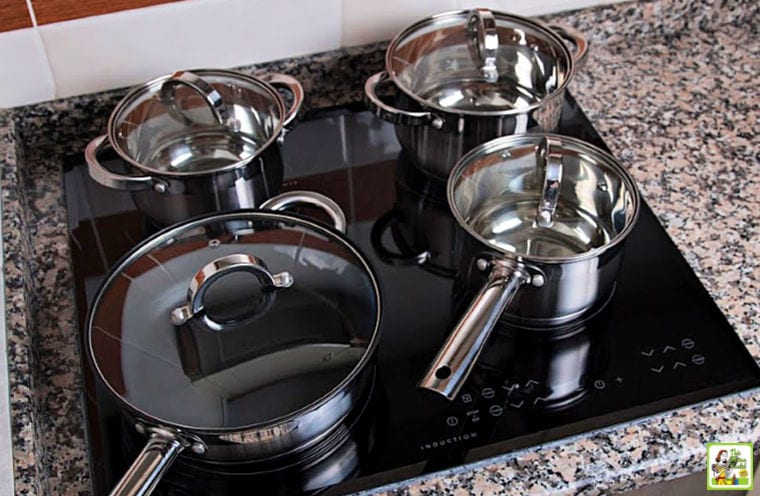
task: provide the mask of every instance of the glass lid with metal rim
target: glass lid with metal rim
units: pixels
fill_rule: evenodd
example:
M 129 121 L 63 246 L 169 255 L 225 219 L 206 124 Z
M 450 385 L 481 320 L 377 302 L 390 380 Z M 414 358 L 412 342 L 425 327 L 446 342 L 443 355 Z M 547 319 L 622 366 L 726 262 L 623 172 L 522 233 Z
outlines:
M 471 11 L 447 12 L 422 20 L 406 29 L 391 41 L 386 53 L 386 68 L 392 79 L 402 90 L 421 103 L 440 110 L 464 113 L 506 113 L 525 110 L 536 105 L 565 86 L 573 70 L 573 56 L 561 37 L 550 28 L 529 19 L 484 9 L 475 9 Z M 579 42 L 586 43 L 581 36 Z
M 473 150 L 463 157 L 453 171 L 448 183 L 448 200 L 453 213 L 463 227 L 480 241 L 503 252 L 539 261 L 566 261 L 589 257 L 621 241 L 635 224 L 640 202 L 634 181 L 624 168 L 609 154 L 577 139 L 557 135 L 525 134 L 496 139 Z
M 204 173 L 231 168 L 242 162 L 247 162 L 280 135 L 287 111 L 278 92 L 262 80 L 231 71 L 217 70 L 195 70 L 178 72 L 152 80 L 132 90 L 119 104 L 109 119 L 109 139 L 119 154 L 135 166 L 148 171 L 172 175 Z
M 372 270 L 352 245 L 332 231 L 301 217 L 259 211 L 243 211 L 203 218 L 163 231 L 141 245 L 116 266 L 97 295 L 88 320 L 88 345 L 95 368 L 108 387 L 131 408 L 163 422 L 194 429 L 230 430 L 270 422 L 304 410 L 347 381 L 368 362 L 376 345 L 379 320 L 379 291 Z

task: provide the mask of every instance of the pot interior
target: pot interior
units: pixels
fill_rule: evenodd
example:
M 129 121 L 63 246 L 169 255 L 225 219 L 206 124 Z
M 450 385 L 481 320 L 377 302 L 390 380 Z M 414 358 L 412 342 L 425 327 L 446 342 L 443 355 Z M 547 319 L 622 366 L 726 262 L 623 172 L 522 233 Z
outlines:
M 482 242 L 502 252 L 539 260 L 570 260 L 582 257 L 619 241 L 632 227 L 638 211 L 638 194 L 632 178 L 610 155 L 583 142 L 567 137 L 551 136 L 560 146 L 562 170 L 558 199 L 551 224 L 546 226 L 539 220 L 539 204 L 542 198 L 546 165 L 542 152 L 548 135 L 519 135 L 496 139 L 475 149 L 463 158 L 452 173 L 448 186 L 450 206 L 461 224 Z
M 142 168 L 161 173 L 203 173 L 216 171 L 250 159 L 280 134 L 284 108 L 278 93 L 257 79 L 226 71 L 201 70 L 192 72 L 217 91 L 227 114 L 225 122 L 220 123 L 200 93 L 188 86 L 178 85 L 174 87 L 169 100 L 162 93 L 162 87 L 172 76 L 159 78 L 132 91 L 114 112 L 109 127 L 112 143 L 120 153 Z
M 498 81 L 488 82 L 481 71 L 480 59 L 473 50 L 473 36 L 468 29 L 468 12 L 455 12 L 436 16 L 412 26 L 397 37 L 389 46 L 386 60 L 388 70 L 403 90 L 432 107 L 443 110 L 480 112 L 518 110 L 535 105 L 564 86 L 572 70 L 571 55 L 561 39 L 545 28 L 529 20 L 501 13 L 494 12 L 498 42 L 496 61 Z
M 235 429 L 266 424 L 308 408 L 334 391 L 366 364 L 374 344 L 379 315 L 377 285 L 366 264 L 348 244 L 327 231 L 321 232 L 297 220 L 268 219 L 265 213 L 226 214 L 223 220 L 196 221 L 193 227 L 180 226 L 149 240 L 112 272 L 99 294 L 90 316 L 89 341 L 92 361 L 109 388 L 133 409 L 164 424 L 195 429 Z M 196 273 L 210 262 L 234 254 L 251 254 L 261 259 L 272 274 L 287 271 L 294 281 L 291 287 L 264 287 L 254 275 L 244 271 L 230 272 L 211 284 L 203 300 L 205 309 L 185 323 L 175 325 L 170 317 L 173 310 L 188 303 L 188 288 Z

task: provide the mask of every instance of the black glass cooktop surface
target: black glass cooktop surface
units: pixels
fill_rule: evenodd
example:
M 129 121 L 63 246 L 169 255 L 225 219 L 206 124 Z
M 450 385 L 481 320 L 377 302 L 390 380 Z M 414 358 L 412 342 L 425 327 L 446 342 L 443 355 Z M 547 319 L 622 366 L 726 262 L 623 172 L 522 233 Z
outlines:
M 348 233 L 375 267 L 383 290 L 383 320 L 374 391 L 363 406 L 322 445 L 296 459 L 199 468 L 181 457 L 157 489 L 161 495 L 245 494 L 252 486 L 268 494 L 345 493 L 360 491 L 493 457 L 514 450 L 612 425 L 760 385 L 760 369 L 646 205 L 628 242 L 614 297 L 591 317 L 559 329 L 537 330 L 499 324 L 461 395 L 453 402 L 415 387 L 417 382 L 449 332 L 469 295 L 456 284 L 451 246 L 457 231 L 445 205 L 444 184 L 422 173 L 404 159 L 392 129 L 358 105 L 319 111 L 308 116 L 288 135 L 284 147 L 285 189 L 312 189 L 329 195 L 343 207 L 349 220 Z M 89 179 L 82 155 L 66 161 L 65 183 L 80 322 L 84 322 L 88 304 L 109 267 L 155 229 L 136 209 L 129 195 L 104 188 Z M 141 447 L 142 439 L 122 419 L 84 363 L 88 434 L 95 494 L 107 494 Z M 605 149 L 604 144 L 569 95 L 564 107 L 560 133 L 578 137 Z

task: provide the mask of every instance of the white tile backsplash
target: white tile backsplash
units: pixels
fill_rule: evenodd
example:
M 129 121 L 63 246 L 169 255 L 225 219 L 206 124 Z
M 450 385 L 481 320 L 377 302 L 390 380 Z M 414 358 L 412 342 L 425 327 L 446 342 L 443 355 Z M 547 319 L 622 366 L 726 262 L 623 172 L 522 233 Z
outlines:
M 36 28 L 23 29 L 0 33 L 0 108 L 6 108 L 49 99 L 53 97 L 55 91 L 54 84 L 43 46 Z
M 229 67 L 338 48 L 340 44 L 341 22 L 341 0 L 291 0 L 280 2 L 264 0 L 198 0 L 190 2 L 181 2 L 46 25 L 40 27 L 51 65 L 58 98 L 138 83 L 177 69 L 205 67 Z
M 0 33 L 0 108 L 132 85 L 181 68 L 212 67 L 232 67 L 389 39 L 415 21 L 436 13 L 479 6 L 530 16 L 625 0 L 537 0 L 517 3 L 512 0 L 418 0 L 412 2 L 397 0 L 289 0 L 278 2 L 267 0 L 193 0 L 177 2 L 15 31 Z

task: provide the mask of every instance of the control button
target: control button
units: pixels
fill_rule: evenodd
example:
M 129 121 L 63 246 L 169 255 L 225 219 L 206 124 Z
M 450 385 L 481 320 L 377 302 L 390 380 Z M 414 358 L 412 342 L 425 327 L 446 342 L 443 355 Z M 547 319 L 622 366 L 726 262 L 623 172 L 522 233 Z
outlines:
M 546 397 L 536 397 L 534 400 L 533 404 L 536 405 L 539 403 L 544 403 L 548 400 L 547 399 Z
M 665 366 L 661 366 L 658 368 L 650 368 L 651 371 L 657 373 L 661 373 L 663 371 L 664 367 Z
M 653 348 L 648 351 L 649 352 L 641 350 L 641 354 L 645 356 L 650 357 L 653 355 L 654 351 L 654 349 Z
M 596 380 L 594 383 L 594 387 L 598 390 L 602 390 L 606 388 L 606 385 L 605 381 L 601 380 Z
M 471 422 L 479 422 L 480 418 L 480 411 L 481 410 L 478 409 L 474 410 L 467 411 L 466 414 L 470 419 Z
M 516 383 L 509 385 L 505 383 L 506 384 L 502 385 L 502 389 L 504 389 L 508 391 L 510 394 L 515 388 L 519 388 L 519 385 Z
M 490 399 L 494 398 L 495 394 L 495 390 L 491 388 L 485 388 L 481 391 L 481 395 L 486 399 Z
M 522 400 L 518 403 L 509 403 L 509 407 L 510 406 L 513 408 L 518 409 L 522 407 L 524 403 L 524 400 Z
M 530 379 L 526 382 L 525 386 L 526 388 L 531 386 L 534 385 L 538 385 L 539 383 L 539 382 L 532 379 Z
M 459 422 L 458 418 L 454 416 L 451 416 L 446 419 L 447 426 L 453 427 L 457 426 Z
M 623 378 L 619 376 L 617 376 L 615 380 L 618 384 L 621 384 L 623 382 Z
M 695 343 L 691 338 L 686 338 L 681 341 L 681 346 L 685 349 L 689 350 L 695 347 Z
M 489 409 L 489 414 L 494 417 L 498 417 L 502 415 L 503 413 L 503 409 L 501 406 L 497 405 L 492 405 Z
M 700 354 L 694 354 L 691 359 L 691 362 L 695 365 L 700 365 L 704 364 L 705 360 L 705 357 Z
M 662 353 L 665 354 L 669 352 L 670 351 L 676 351 L 676 348 L 672 346 L 668 345 L 666 345 L 663 349 Z
M 673 366 L 673 370 L 677 369 L 679 367 L 684 367 L 688 366 L 684 363 L 679 361 L 676 361 Z
M 473 400 L 472 396 L 468 393 L 462 395 L 462 399 L 463 403 L 467 404 L 472 402 Z

